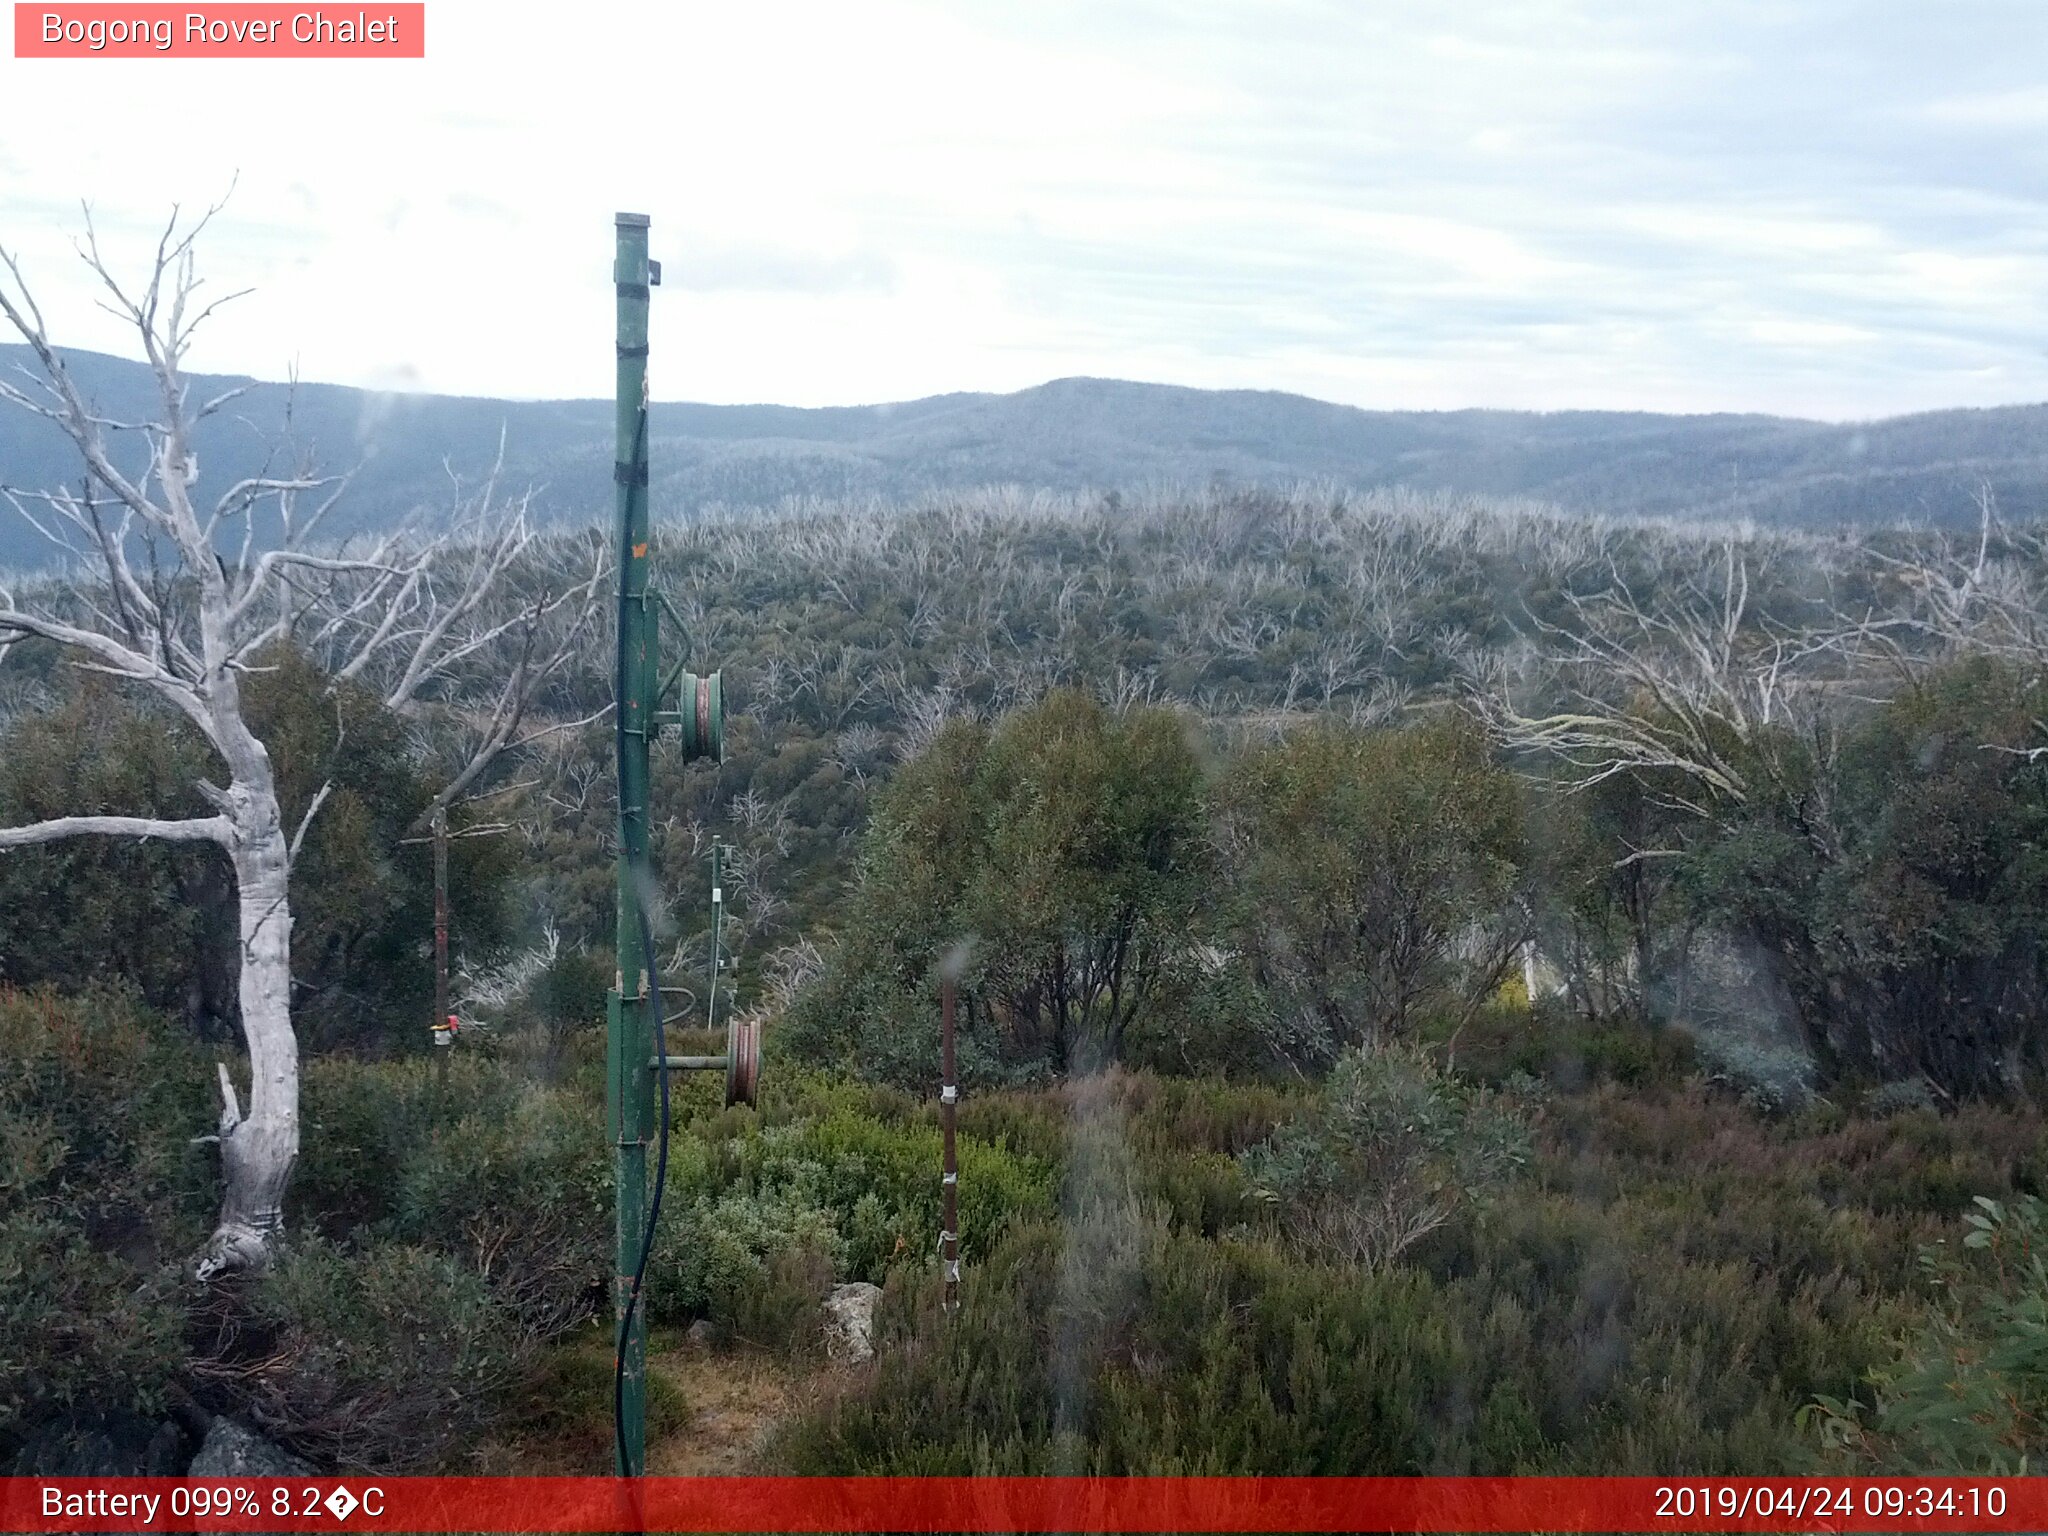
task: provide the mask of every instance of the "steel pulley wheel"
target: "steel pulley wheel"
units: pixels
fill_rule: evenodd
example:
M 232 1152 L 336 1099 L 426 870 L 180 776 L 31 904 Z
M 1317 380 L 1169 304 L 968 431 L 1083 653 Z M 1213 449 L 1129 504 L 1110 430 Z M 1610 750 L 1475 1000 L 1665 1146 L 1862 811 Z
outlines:
M 723 761 L 723 707 L 722 674 L 718 672 L 702 675 L 684 671 L 681 675 L 677 711 L 674 717 L 680 727 L 682 754 L 685 760 L 709 759 Z
M 733 1017 L 728 1020 L 726 1102 L 728 1106 L 742 1104 L 752 1107 L 756 1105 L 760 1068 L 761 1020 L 758 1015 Z

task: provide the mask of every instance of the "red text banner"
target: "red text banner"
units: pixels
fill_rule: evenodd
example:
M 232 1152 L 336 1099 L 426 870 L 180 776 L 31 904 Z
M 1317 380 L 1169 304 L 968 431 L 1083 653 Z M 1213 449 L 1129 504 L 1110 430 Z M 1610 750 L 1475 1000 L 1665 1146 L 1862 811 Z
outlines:
M 11 1532 L 525 1532 L 1359 1532 L 2016 1532 L 2048 1530 L 2048 1480 L 1961 1478 L 1837 1479 L 1737 1478 L 890 1478 L 538 1478 L 100 1479 L 16 1477 L 0 1479 L 0 1529 Z
M 320 6 L 259 3 L 193 4 L 39 3 L 17 0 L 14 6 L 14 54 L 19 58 L 425 58 L 425 3 Z

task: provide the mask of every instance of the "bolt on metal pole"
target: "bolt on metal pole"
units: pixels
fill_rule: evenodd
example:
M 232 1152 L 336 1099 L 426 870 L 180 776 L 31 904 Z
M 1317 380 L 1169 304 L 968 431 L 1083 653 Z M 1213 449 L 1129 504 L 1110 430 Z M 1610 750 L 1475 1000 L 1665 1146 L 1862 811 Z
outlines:
M 960 1268 L 958 1246 L 956 1123 L 958 1092 L 956 1079 L 955 1026 L 957 983 L 950 974 L 942 980 L 942 1014 L 941 1047 L 942 1058 L 941 1111 L 943 1145 L 941 1257 L 944 1279 L 944 1306 L 947 1313 L 957 1312 Z
M 632 1289 L 645 1234 L 648 1144 L 654 1128 L 653 1077 L 646 1068 L 653 1048 L 652 1011 L 661 1001 L 650 985 L 654 958 L 642 952 L 640 910 L 649 852 L 649 744 L 654 708 L 653 618 L 648 599 L 648 532 L 647 358 L 650 273 L 647 215 L 620 212 L 615 219 L 616 358 L 615 486 L 618 618 L 615 720 L 618 777 L 617 968 L 608 1001 L 608 1122 L 615 1155 L 615 1320 L 620 1324 L 618 1425 L 615 1443 L 615 1472 L 626 1476 L 644 1469 L 645 1309 L 633 1306 Z

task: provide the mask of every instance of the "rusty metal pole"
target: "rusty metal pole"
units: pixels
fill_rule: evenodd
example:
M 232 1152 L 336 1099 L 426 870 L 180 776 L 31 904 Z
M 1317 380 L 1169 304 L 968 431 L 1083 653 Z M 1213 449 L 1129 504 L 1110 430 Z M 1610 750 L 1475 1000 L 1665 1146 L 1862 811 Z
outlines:
M 435 948 L 433 1037 L 437 1048 L 437 1087 L 445 1101 L 448 1076 L 448 1063 L 454 1041 L 448 1030 L 450 1018 L 448 952 L 449 926 L 447 815 L 445 807 L 436 807 L 432 822 Z
M 958 1092 L 956 1077 L 955 1029 L 957 981 L 949 974 L 942 980 L 942 1021 L 941 1044 L 942 1059 L 941 1110 L 943 1144 L 941 1257 L 944 1280 L 944 1309 L 950 1315 L 958 1310 L 959 1272 L 958 1241 L 956 1123 Z

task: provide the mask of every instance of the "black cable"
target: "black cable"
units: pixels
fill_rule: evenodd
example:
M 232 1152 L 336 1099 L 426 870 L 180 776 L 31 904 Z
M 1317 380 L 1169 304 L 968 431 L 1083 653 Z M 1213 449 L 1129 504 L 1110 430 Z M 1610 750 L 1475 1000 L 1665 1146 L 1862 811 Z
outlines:
M 671 1115 L 670 1086 L 661 995 L 654 961 L 654 945 L 644 897 L 647 882 L 643 882 L 643 894 L 636 899 L 643 952 L 648 958 L 648 999 L 653 1011 L 660 1092 L 660 1109 L 655 1180 L 642 1244 L 622 1321 L 615 1367 L 615 1428 L 624 1476 L 635 1475 L 627 1456 L 623 1420 L 623 1381 L 626 1344 L 634 1312 L 640 1300 L 646 1271 L 654 1242 L 663 1197 L 669 1152 Z
M 653 1246 L 664 1189 L 670 1137 L 671 1103 L 662 1001 L 648 906 L 653 887 L 643 858 L 633 860 L 633 900 L 637 916 L 649 1005 L 653 1012 L 660 1091 L 656 1170 L 653 1193 L 638 1259 L 621 1318 L 615 1357 L 614 1404 L 615 1443 L 621 1475 L 633 1477 L 623 1419 L 623 1389 L 627 1345 Z M 623 797 L 627 747 L 623 714 L 629 662 L 624 637 L 629 604 L 625 572 L 632 557 L 630 527 L 624 527 L 619 555 L 618 650 L 615 684 L 617 783 Z M 632 463 L 641 464 L 646 448 L 648 413 L 643 399 L 638 421 Z M 633 1082 L 638 1063 L 628 1062 L 628 1083 Z M 651 792 L 651 786 L 642 785 L 643 794 Z M 620 977 L 622 1000 L 625 977 Z

